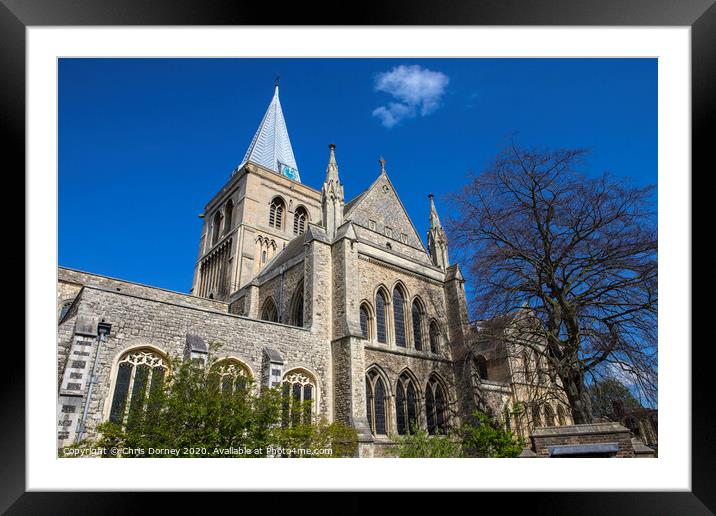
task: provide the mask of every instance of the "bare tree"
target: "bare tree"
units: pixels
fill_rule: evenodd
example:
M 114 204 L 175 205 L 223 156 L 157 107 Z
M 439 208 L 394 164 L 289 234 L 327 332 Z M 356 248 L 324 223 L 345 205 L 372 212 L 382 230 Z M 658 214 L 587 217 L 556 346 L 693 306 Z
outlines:
M 451 198 L 458 216 L 447 223 L 451 242 L 466 262 L 472 287 L 472 308 L 476 318 L 484 320 L 507 316 L 512 319 L 509 338 L 543 357 L 559 378 L 572 410 L 574 423 L 587 423 L 593 420 L 586 385 L 600 377 L 621 377 L 650 402 L 656 400 L 657 323 L 657 233 L 652 198 L 653 187 L 636 188 L 605 173 L 597 177 L 587 177 L 576 171 L 585 150 L 527 150 L 512 145 L 498 155 L 494 163 Z

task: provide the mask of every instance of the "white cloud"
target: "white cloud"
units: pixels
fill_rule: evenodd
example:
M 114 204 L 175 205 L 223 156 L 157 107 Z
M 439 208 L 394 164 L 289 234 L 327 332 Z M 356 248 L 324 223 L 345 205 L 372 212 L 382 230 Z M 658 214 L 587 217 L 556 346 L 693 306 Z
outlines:
M 449 77 L 441 72 L 425 69 L 417 65 L 408 66 L 400 65 L 387 72 L 378 75 L 375 82 L 375 90 L 390 94 L 396 100 L 385 106 L 381 106 L 375 109 L 372 114 L 380 119 L 383 125 L 389 129 L 405 118 L 412 118 L 418 115 L 425 116 L 433 112 L 439 107 L 441 99 L 449 82 Z

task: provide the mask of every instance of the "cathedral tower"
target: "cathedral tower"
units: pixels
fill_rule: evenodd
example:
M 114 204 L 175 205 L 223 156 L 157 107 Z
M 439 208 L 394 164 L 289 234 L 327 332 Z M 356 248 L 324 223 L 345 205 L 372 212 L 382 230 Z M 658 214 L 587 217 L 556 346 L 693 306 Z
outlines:
M 205 207 L 200 216 L 204 221 L 193 281 L 192 294 L 197 296 L 225 300 L 234 292 L 254 279 L 272 259 L 289 241 L 306 231 L 310 222 L 317 223 L 321 218 L 321 192 L 302 184 L 279 97 L 279 86 L 275 83 L 273 96 L 240 165 L 233 171 L 228 181 Z

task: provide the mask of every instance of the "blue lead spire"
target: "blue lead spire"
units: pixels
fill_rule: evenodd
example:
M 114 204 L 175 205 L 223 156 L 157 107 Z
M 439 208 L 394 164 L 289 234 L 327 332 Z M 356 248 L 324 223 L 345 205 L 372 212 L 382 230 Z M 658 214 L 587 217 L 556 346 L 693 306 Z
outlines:
M 292 148 L 279 98 L 278 76 L 275 82 L 274 95 L 264 116 L 241 163 L 238 168 L 249 162 L 254 163 L 290 178 L 291 179 L 300 182 L 300 177 Z

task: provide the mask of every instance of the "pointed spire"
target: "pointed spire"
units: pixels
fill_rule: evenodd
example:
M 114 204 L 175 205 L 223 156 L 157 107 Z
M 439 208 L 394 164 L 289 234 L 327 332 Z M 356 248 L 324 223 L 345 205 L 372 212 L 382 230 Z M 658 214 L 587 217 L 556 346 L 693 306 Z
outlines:
M 337 228 L 343 223 L 344 201 L 344 195 L 343 186 L 340 182 L 338 171 L 338 166 L 335 157 L 335 144 L 329 144 L 329 160 L 326 171 L 326 178 L 323 185 L 321 193 L 322 217 L 322 222 L 327 236 L 331 241 L 335 236 Z
M 274 95 L 245 155 L 239 168 L 249 161 L 300 182 L 300 177 L 293 152 L 279 98 L 279 79 L 277 76 L 274 87 Z
M 332 180 L 337 183 L 339 182 L 338 175 L 338 166 L 335 157 L 335 144 L 329 144 L 329 160 L 328 165 L 326 171 L 326 183 Z
M 430 228 L 442 228 L 440 221 L 435 205 L 434 200 L 434 196 L 431 192 L 428 196 L 430 203 Z
M 442 226 L 435 206 L 433 193 L 428 194 L 430 205 L 430 227 L 428 231 L 428 247 L 432 262 L 443 270 L 446 270 L 449 264 L 447 238 L 444 230 Z

